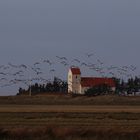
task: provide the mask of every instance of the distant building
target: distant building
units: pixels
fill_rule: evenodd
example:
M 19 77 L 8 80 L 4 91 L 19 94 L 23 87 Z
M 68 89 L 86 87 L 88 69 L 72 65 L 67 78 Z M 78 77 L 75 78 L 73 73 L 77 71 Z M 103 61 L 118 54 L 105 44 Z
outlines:
M 68 93 L 84 94 L 86 90 L 87 91 L 90 88 L 100 85 L 103 85 L 104 84 L 110 87 L 112 91 L 115 91 L 116 87 L 115 89 L 115 83 L 113 79 L 112 78 L 108 78 L 94 77 L 81 77 L 81 72 L 79 68 L 75 67 L 71 67 L 68 72 Z

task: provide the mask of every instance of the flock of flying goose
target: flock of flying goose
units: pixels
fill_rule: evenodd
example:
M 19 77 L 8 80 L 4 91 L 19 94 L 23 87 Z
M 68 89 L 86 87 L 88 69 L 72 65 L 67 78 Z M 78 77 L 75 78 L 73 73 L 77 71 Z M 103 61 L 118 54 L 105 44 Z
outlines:
M 53 75 L 54 76 L 57 69 L 53 67 L 56 66 L 60 66 L 66 69 L 67 69 L 70 67 L 79 67 L 84 69 L 88 69 L 92 71 L 97 72 L 100 76 L 105 77 L 116 77 L 118 78 L 124 76 L 129 78 L 133 76 L 132 73 L 137 69 L 136 66 L 132 65 L 126 66 L 120 66 L 120 67 L 112 65 L 108 66 L 105 66 L 104 62 L 99 59 L 95 59 L 94 57 L 94 63 L 89 62 L 88 60 L 92 60 L 92 57 L 95 55 L 92 53 L 87 53 L 89 54 L 85 54 L 85 58 L 88 61 L 84 62 L 82 60 L 75 58 L 71 60 L 66 57 L 62 56 L 55 56 L 55 62 L 50 60 L 51 59 L 41 59 L 41 61 L 36 62 L 29 66 L 24 64 L 16 65 L 12 63 L 8 63 L 7 65 L 0 65 L 0 87 L 4 87 L 11 86 L 13 85 L 22 83 L 29 86 L 30 83 L 33 82 L 41 82 L 46 83 L 51 81 L 51 79 L 44 78 L 44 74 L 45 74 L 42 68 L 42 66 L 45 66 L 47 69 L 49 73 L 49 75 Z M 32 78 L 29 76 L 32 75 Z

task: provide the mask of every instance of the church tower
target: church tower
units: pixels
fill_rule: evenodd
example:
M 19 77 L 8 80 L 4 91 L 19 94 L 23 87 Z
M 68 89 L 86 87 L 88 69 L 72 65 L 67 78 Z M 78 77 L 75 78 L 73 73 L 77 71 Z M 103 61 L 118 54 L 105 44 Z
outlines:
M 68 93 L 80 93 L 81 78 L 81 73 L 79 68 L 77 67 L 72 67 L 69 69 L 68 76 Z

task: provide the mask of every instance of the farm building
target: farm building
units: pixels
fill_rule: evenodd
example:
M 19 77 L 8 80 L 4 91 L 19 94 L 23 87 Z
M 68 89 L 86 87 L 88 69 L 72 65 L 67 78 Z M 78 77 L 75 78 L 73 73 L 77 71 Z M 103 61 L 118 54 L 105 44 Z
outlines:
M 101 85 L 104 85 L 102 84 L 109 86 L 113 92 L 114 90 L 115 92 L 115 83 L 113 79 L 112 78 L 108 78 L 94 77 L 81 77 L 81 73 L 80 68 L 75 67 L 71 67 L 68 72 L 68 93 L 84 94 L 86 90 L 87 91 L 90 88 Z

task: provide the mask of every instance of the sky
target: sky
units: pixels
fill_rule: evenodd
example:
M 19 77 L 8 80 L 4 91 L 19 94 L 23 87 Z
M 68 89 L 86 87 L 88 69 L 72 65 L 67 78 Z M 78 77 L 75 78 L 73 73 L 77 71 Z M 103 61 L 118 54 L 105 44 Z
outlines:
M 0 0 L 0 65 L 7 65 L 8 63 L 33 65 L 36 61 L 40 61 L 47 58 L 56 64 L 50 68 L 42 66 L 43 64 L 39 67 L 43 67 L 44 72 L 49 78 L 50 69 L 55 69 L 57 72 L 51 75 L 57 76 L 63 79 L 67 79 L 67 72 L 70 65 L 69 65 L 64 69 L 61 64 L 58 65 L 56 56 L 66 57 L 71 62 L 75 58 L 83 62 L 91 63 L 100 60 L 104 63 L 105 66 L 121 66 L 132 65 L 138 68 L 133 73 L 133 75 L 139 75 L 140 67 L 139 61 L 140 43 L 140 1 L 138 0 L 75 0 L 11 0 Z M 19 85 L 10 87 L 0 88 L 0 95 L 15 94 L 19 86 Z M 81 67 L 83 75 L 98 76 L 98 74 Z M 93 53 L 94 55 L 88 59 L 86 55 Z

